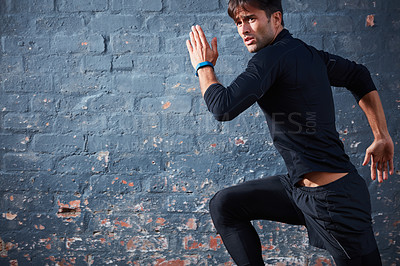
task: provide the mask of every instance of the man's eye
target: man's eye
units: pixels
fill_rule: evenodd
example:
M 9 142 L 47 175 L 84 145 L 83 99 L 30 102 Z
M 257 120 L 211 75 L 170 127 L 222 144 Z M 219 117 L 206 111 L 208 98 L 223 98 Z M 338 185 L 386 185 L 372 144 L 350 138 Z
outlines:
M 249 22 L 254 22 L 255 20 L 255 18 L 249 18 Z
M 241 26 L 243 24 L 241 22 L 237 22 L 236 24 L 237 26 Z

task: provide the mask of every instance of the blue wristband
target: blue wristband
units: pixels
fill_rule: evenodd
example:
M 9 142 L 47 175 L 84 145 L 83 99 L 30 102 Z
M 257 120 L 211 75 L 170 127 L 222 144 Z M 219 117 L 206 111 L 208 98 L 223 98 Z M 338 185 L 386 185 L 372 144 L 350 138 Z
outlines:
M 214 66 L 211 62 L 207 61 L 206 61 L 199 63 L 196 68 L 195 73 L 195 74 L 198 78 L 198 70 L 203 67 L 207 66 L 211 66 L 214 70 Z

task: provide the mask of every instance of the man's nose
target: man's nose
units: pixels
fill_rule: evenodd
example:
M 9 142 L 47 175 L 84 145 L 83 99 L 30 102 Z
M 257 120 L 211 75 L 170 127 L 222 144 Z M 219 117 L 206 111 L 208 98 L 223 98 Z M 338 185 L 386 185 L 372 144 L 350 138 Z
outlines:
M 249 24 L 247 23 L 243 23 L 242 28 L 241 26 L 241 31 L 242 35 L 248 34 L 250 31 L 251 30 Z

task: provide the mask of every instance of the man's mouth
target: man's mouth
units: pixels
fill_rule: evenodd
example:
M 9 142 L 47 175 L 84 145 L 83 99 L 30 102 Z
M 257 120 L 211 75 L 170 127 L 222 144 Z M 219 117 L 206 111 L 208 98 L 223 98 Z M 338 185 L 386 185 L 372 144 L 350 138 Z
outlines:
M 244 41 L 246 45 L 250 45 L 255 43 L 255 39 L 252 37 L 246 37 L 245 36 Z

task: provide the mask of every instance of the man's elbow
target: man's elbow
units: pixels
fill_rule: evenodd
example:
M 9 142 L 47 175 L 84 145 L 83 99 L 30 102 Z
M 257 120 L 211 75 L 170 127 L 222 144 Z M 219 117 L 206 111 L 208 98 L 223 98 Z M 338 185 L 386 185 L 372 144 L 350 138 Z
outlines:
M 214 114 L 214 118 L 218 121 L 221 122 L 225 122 L 233 120 L 236 116 L 233 116 L 227 113 L 221 115 L 217 114 Z

